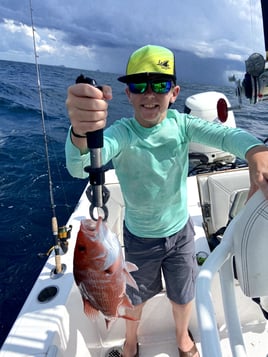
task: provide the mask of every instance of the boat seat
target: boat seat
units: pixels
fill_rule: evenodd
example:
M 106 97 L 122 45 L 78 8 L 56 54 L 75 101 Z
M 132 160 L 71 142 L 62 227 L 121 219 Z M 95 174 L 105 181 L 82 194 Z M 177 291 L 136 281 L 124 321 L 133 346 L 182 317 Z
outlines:
M 202 351 L 203 355 L 207 357 L 222 356 L 218 330 L 219 326 L 216 319 L 217 317 L 214 308 L 220 299 L 216 295 L 216 303 L 213 303 L 212 296 L 212 282 L 217 273 L 219 273 L 220 281 L 221 296 L 224 308 L 224 318 L 232 352 L 232 356 L 247 356 L 247 354 L 242 334 L 248 329 L 254 331 L 254 324 L 259 318 L 255 312 L 252 316 L 253 320 L 248 320 L 245 325 L 242 319 L 242 311 L 237 308 L 241 308 L 242 298 L 236 289 L 238 283 L 234 284 L 233 263 L 233 257 L 235 257 L 237 276 L 240 288 L 247 297 L 251 297 L 254 302 L 259 304 L 265 318 L 267 318 L 268 313 L 265 309 L 265 304 L 268 300 L 268 266 L 267 262 L 268 242 L 267 238 L 268 222 L 268 201 L 259 189 L 247 202 L 226 228 L 221 242 L 210 255 L 202 267 L 197 278 L 196 291 L 196 305 L 198 317 L 199 329 L 201 336 Z M 255 331 L 260 335 L 264 334 L 264 339 L 265 345 L 267 348 L 267 339 L 264 330 L 260 328 Z M 247 315 L 250 311 L 245 305 Z
M 237 217 L 235 226 L 233 232 L 233 247 L 236 265 L 237 276 L 242 290 L 246 296 L 255 298 L 256 297 L 268 296 L 268 267 L 267 263 L 268 243 L 267 237 L 268 225 L 268 202 L 260 190 L 255 193 Z
M 237 169 L 203 174 L 197 175 L 197 179 L 199 195 L 203 218 L 205 231 L 208 238 L 215 234 L 228 224 L 229 220 L 235 216 L 244 205 L 246 201 L 250 184 L 249 181 L 249 175 L 247 167 L 242 169 Z
M 252 209 L 252 204 L 245 206 L 248 194 L 249 186 L 249 174 L 247 168 L 198 175 L 197 178 L 200 200 L 205 229 L 210 247 L 213 250 L 216 245 L 220 243 L 222 236 L 228 223 L 241 212 L 243 212 L 242 219 L 237 223 L 233 239 L 234 243 L 233 254 L 235 257 L 235 275 L 238 280 L 242 290 L 246 296 L 259 299 L 253 301 L 259 304 L 266 319 L 268 315 L 268 287 L 267 283 L 268 271 L 265 257 L 261 256 L 257 251 L 261 252 L 265 255 L 268 251 L 267 239 L 259 232 L 265 232 L 268 227 L 268 202 L 259 198 L 259 206 L 252 200 L 256 206 Z M 257 241 L 253 238 L 259 237 Z

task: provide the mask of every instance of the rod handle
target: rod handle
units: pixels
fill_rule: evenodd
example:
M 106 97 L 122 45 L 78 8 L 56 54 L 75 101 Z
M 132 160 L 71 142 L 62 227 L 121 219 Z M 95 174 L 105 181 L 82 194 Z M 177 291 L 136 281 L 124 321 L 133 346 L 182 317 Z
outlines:
M 52 217 L 52 231 L 54 236 L 58 235 L 58 226 L 57 219 L 56 217 Z
M 55 257 L 55 268 L 56 274 L 60 274 L 62 272 L 61 257 L 59 254 L 56 254 Z
M 93 149 L 102 148 L 103 146 L 103 129 L 99 129 L 99 130 L 91 132 L 87 132 L 86 134 L 87 138 L 87 145 L 89 149 Z

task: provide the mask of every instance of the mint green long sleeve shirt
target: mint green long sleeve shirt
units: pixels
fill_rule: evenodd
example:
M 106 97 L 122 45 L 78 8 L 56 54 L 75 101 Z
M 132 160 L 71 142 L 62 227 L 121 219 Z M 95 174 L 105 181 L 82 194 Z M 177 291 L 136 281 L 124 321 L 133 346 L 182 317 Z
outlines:
M 125 203 L 125 223 L 130 232 L 140 237 L 155 238 L 170 236 L 183 228 L 187 221 L 189 216 L 187 205 L 187 189 L 186 185 L 188 170 L 188 151 L 190 142 L 195 142 L 214 147 L 233 154 L 243 159 L 247 151 L 253 147 L 264 144 L 248 133 L 240 129 L 227 127 L 220 124 L 210 123 L 204 120 L 173 110 L 168 110 L 166 118 L 159 124 L 151 128 L 142 127 L 134 118 L 124 118 L 117 121 L 104 131 L 104 146 L 102 150 L 103 165 L 112 159 L 120 184 Z M 84 167 L 89 165 L 90 161 L 89 154 L 81 155 L 79 149 L 73 145 L 69 134 L 66 141 L 66 160 L 67 168 L 72 176 L 80 178 L 87 178 L 88 174 L 84 172 Z

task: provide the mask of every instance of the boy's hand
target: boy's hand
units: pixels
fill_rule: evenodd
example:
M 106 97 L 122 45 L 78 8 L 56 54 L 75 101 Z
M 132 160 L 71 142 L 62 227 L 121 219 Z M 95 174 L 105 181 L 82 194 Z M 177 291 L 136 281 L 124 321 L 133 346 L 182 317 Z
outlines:
M 112 91 L 111 87 L 107 86 L 102 86 L 102 91 L 94 86 L 82 83 L 81 83 L 70 86 L 68 89 L 68 93 L 66 101 L 68 112 L 73 130 L 75 133 L 81 136 L 85 136 L 87 132 L 95 131 L 99 129 L 104 128 L 106 124 L 108 105 L 107 100 L 112 99 Z
M 250 181 L 250 185 L 249 198 L 260 188 L 267 200 L 268 198 L 268 148 L 265 146 L 256 146 L 251 149 L 247 152 L 246 157 L 249 167 Z

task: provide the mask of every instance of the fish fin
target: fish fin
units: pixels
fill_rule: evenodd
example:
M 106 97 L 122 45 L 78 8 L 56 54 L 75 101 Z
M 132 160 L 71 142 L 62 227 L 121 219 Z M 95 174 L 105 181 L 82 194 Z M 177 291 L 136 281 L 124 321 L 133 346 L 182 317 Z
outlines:
M 126 279 L 126 283 L 130 286 L 131 286 L 137 290 L 138 291 L 139 289 L 134 278 L 132 276 L 127 270 L 124 270 Z
M 119 308 L 124 307 L 132 309 L 133 307 L 133 305 L 130 300 L 127 294 L 124 294 L 123 299 L 122 297 L 122 301 Z
M 86 315 L 90 318 L 94 320 L 98 317 L 99 313 L 99 311 L 94 308 L 90 305 L 89 301 L 84 298 L 83 299 L 84 307 L 84 311 Z
M 125 271 L 126 279 L 126 283 L 131 286 L 137 290 L 139 290 L 139 289 L 134 278 L 128 273 L 130 272 L 137 271 L 138 269 L 138 267 L 134 264 L 130 262 L 126 261 L 125 263 L 126 267 Z
M 130 262 L 126 261 L 125 264 L 126 264 L 126 268 L 128 272 L 137 271 L 138 269 L 138 267 L 134 264 Z
M 139 322 L 141 320 L 127 315 L 120 315 L 117 317 L 122 318 L 127 319 L 127 320 Z
M 138 319 L 128 315 L 125 312 L 125 308 L 131 309 L 135 308 L 134 307 L 129 298 L 125 293 L 121 304 L 118 308 L 118 318 L 122 318 L 133 321 L 139 321 Z

